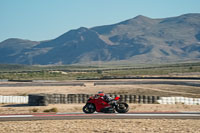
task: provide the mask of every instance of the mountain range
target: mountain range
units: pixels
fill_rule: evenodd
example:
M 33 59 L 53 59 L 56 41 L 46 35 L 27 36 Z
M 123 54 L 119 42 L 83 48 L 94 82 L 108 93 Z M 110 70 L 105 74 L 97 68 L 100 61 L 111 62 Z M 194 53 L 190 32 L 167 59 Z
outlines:
M 54 39 L 45 41 L 33 41 L 14 38 L 10 38 L 0 43 L 0 64 L 27 64 L 34 65 L 38 64 L 42 65 L 57 64 L 67 64 L 105 62 L 153 63 L 166 63 L 192 61 L 200 61 L 200 13 L 191 13 L 175 17 L 154 19 L 140 15 L 128 20 L 114 24 L 94 27 L 91 28 L 81 27 L 77 29 L 69 31 Z

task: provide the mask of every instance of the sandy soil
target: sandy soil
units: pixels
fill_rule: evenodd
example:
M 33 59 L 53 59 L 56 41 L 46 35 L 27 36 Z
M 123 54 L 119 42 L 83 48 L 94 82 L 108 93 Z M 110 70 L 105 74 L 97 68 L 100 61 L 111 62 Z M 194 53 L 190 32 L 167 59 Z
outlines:
M 90 94 L 94 94 L 98 92 L 99 90 L 103 90 L 106 93 L 126 94 L 145 95 L 149 95 L 168 96 L 176 96 L 195 97 L 200 97 L 200 88 L 198 87 L 187 86 L 175 85 L 102 85 L 94 86 L 94 81 L 81 81 L 84 82 L 86 86 L 38 86 L 18 87 L 0 87 L 0 95 L 26 95 L 34 93 L 46 93 L 53 94 L 51 93 L 72 94 L 83 93 Z M 131 81 L 129 80 L 115 80 L 118 81 Z
M 23 106 L 15 105 L 1 104 L 0 107 L 0 114 L 18 114 L 37 113 L 43 113 L 44 110 L 53 108 L 57 108 L 58 110 L 58 112 L 82 112 L 82 106 L 83 108 L 84 104 L 51 104 L 47 106 Z M 172 112 L 181 111 L 199 111 L 200 113 L 200 105 L 185 105 L 181 104 L 171 105 L 151 104 L 129 104 L 130 107 L 129 112 L 161 112 L 168 111 Z M 36 112 L 32 112 L 35 110 L 37 110 Z
M 145 133 L 143 132 L 153 133 L 157 132 L 158 133 L 190 133 L 188 132 L 196 133 L 200 133 L 200 120 L 190 120 L 168 119 L 130 119 L 114 120 L 110 119 L 104 120 L 94 120 L 54 120 L 32 121 L 16 121 L 0 122 L 0 133 L 6 133 L 11 132 L 15 133 L 40 132 L 48 132 L 52 133 L 63 132 L 78 132 L 82 133 L 93 132 L 110 132 L 121 133 L 125 132 L 130 133 Z M 85 87 L 77 86 L 53 86 L 31 87 L 33 86 L 25 87 L 0 87 L 0 95 L 26 95 L 32 93 L 63 93 L 67 94 L 72 93 L 81 93 L 94 94 L 101 90 L 107 93 L 129 94 L 144 95 L 174 96 L 181 96 L 200 97 L 200 87 L 194 87 L 174 85 L 119 85 L 113 86 L 109 85 L 101 86 L 93 86 L 93 82 L 85 82 L 86 86 Z M 39 113 L 43 113 L 44 110 L 53 108 L 57 108 L 59 112 L 82 112 L 82 108 L 85 104 L 51 104 L 48 106 L 36 106 L 16 105 L 0 104 L 0 114 L 16 114 Z M 149 104 L 130 104 L 130 112 L 138 112 L 136 111 L 145 112 L 157 112 L 168 111 L 172 112 L 177 111 L 200 111 L 200 105 L 185 105 L 181 104 L 171 105 Z M 36 113 L 32 111 L 37 110 Z
M 52 120 L 30 121 L 14 121 L 0 122 L 0 133 L 17 133 L 21 132 L 22 133 L 33 132 L 58 133 L 67 132 L 72 133 L 76 132 L 83 133 L 99 132 L 102 133 L 110 132 L 117 133 L 142 133 L 146 132 L 151 133 L 200 133 L 200 120 L 194 120 L 186 119 L 188 120 L 172 119 L 119 119 L 121 120 L 115 119 L 102 119 L 94 120 Z M 17 107 L 19 106 L 4 105 L 0 105 L 0 114 L 7 114 L 12 113 L 10 114 L 27 113 L 32 113 L 33 109 L 38 109 L 37 113 L 42 113 L 46 109 L 57 108 L 59 112 L 81 112 L 84 104 L 60 104 L 56 105 L 50 104 L 52 105 L 39 107 L 37 106 L 33 107 L 25 106 Z M 145 112 L 152 111 L 156 112 L 165 111 L 200 111 L 199 105 L 184 105 L 180 104 L 174 105 L 147 104 L 146 104 L 130 104 L 130 112 L 135 112 L 140 111 Z
M 14 121 L 8 122 L 0 122 L 0 132 L 2 133 L 15 132 L 13 133 L 23 132 L 21 133 L 34 132 L 56 133 L 60 132 L 79 133 L 101 132 L 104 133 L 110 132 L 117 133 L 142 133 L 146 132 L 151 133 L 199 133 L 200 131 L 200 120 L 187 120 L 159 119 L 154 120 L 150 119 L 134 119 L 110 120 L 112 119 L 104 120 L 94 120 L 90 119 L 92 120 L 55 120 L 33 121 L 24 121 L 12 122 Z

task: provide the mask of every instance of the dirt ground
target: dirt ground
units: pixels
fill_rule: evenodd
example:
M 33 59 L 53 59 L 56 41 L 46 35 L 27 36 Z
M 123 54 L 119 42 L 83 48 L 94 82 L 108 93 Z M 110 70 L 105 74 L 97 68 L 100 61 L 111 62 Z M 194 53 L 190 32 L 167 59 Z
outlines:
M 92 120 L 52 120 L 30 121 L 14 121 L 0 122 L 0 133 L 6 133 L 11 132 L 16 133 L 20 132 L 24 133 L 31 132 L 39 132 L 58 133 L 67 132 L 72 133 L 76 132 L 85 133 L 97 132 L 104 133 L 108 132 L 119 133 L 142 133 L 146 132 L 151 133 L 170 133 L 168 132 L 175 133 L 200 133 L 200 120 L 194 120 L 188 119 L 184 120 L 176 119 L 120 119 L 100 119 L 96 120 L 90 119 Z M 85 104 L 52 104 L 48 106 L 39 106 L 41 107 L 35 106 L 35 107 L 10 105 L 0 104 L 0 114 L 19 114 L 34 113 L 33 110 L 38 109 L 36 113 L 42 113 L 46 109 L 57 108 L 59 112 L 82 112 L 82 108 Z M 172 112 L 179 111 L 200 111 L 200 105 L 184 105 L 180 104 L 172 105 L 148 104 L 130 104 L 130 112 L 161 112 L 168 111 Z
M 99 90 L 103 90 L 106 93 L 127 94 L 142 95 L 147 95 L 168 96 L 177 96 L 192 97 L 196 97 L 200 98 L 200 87 L 196 87 L 180 85 L 167 85 L 161 84 L 153 85 L 149 84 L 131 85 L 100 85 L 94 86 L 94 81 L 79 81 L 80 82 L 84 82 L 85 86 L 37 86 L 17 87 L 0 87 L 0 95 L 26 95 L 36 93 L 46 93 L 50 94 L 54 93 L 67 94 L 75 94 L 79 93 L 92 94 L 96 94 Z M 117 81 L 140 81 L 138 80 L 114 80 Z M 78 82 L 77 81 L 73 81 L 76 82 Z M 162 81 L 164 80 L 159 80 Z M 166 80 L 169 81 L 171 80 Z M 198 82 L 200 81 L 195 81 Z
M 33 121 L 22 121 L 14 122 L 16 121 L 6 122 L 0 122 L 0 132 L 3 133 L 21 133 L 34 132 L 41 133 L 39 132 L 52 133 L 85 133 L 89 133 L 96 132 L 105 133 L 109 132 L 116 133 L 199 133 L 200 131 L 200 120 L 186 120 L 164 119 L 124 119 L 120 120 L 114 119 L 115 120 L 110 119 L 102 120 L 96 120 L 90 119 L 92 120 L 55 120 Z
M 108 132 L 119 133 L 142 133 L 146 132 L 151 133 L 198 133 L 200 132 L 200 120 L 192 120 L 188 119 L 184 120 L 176 119 L 116 119 L 102 119 L 96 120 L 90 119 L 92 120 L 52 120 L 30 121 L 14 121 L 0 122 L 0 133 L 16 133 L 39 132 L 58 133 L 67 132 L 72 133 L 77 132 L 81 133 L 100 132 L 104 133 Z M 92 82 L 85 82 L 85 86 L 48 86 L 36 87 L 32 86 L 26 87 L 0 87 L 0 95 L 26 95 L 32 93 L 50 93 L 48 94 L 57 93 L 67 94 L 74 93 L 81 93 L 94 94 L 101 90 L 102 90 L 106 93 L 129 94 L 144 95 L 174 96 L 200 97 L 200 87 L 194 87 L 175 85 L 110 85 L 94 86 Z M 59 112 L 82 112 L 82 108 L 85 104 L 51 104 L 47 106 L 36 106 L 18 105 L 0 104 L 0 114 L 18 114 L 39 113 L 43 113 L 44 110 L 53 108 L 57 108 Z M 149 104 L 129 104 L 130 108 L 129 112 L 162 112 L 167 111 L 171 112 L 192 111 L 200 111 L 200 105 L 187 105 L 179 104 L 171 105 Z
M 82 106 L 83 108 L 84 104 L 51 104 L 47 106 L 29 106 L 17 105 L 1 104 L 0 107 L 0 114 L 19 114 L 38 113 L 43 113 L 44 110 L 53 108 L 57 108 L 58 112 L 62 113 L 67 112 L 82 112 Z M 129 104 L 129 108 L 130 106 L 129 112 L 163 112 L 167 111 L 172 112 L 191 111 L 199 111 L 200 113 L 200 105 L 186 105 L 180 104 L 170 105 L 152 104 Z M 37 110 L 35 113 L 34 110 Z

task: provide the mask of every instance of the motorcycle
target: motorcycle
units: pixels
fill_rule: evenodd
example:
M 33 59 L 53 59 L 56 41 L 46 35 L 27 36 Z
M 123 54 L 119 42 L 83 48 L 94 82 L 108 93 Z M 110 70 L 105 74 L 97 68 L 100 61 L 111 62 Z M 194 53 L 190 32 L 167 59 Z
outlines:
M 116 110 L 119 113 L 124 113 L 128 112 L 129 108 L 129 105 L 127 103 L 120 101 L 120 97 L 116 97 L 110 101 L 108 102 L 107 102 L 101 97 L 97 95 L 90 97 L 87 101 L 86 105 L 83 108 L 83 112 L 89 114 L 94 113 L 96 110 L 96 112 L 109 113 L 115 113 Z

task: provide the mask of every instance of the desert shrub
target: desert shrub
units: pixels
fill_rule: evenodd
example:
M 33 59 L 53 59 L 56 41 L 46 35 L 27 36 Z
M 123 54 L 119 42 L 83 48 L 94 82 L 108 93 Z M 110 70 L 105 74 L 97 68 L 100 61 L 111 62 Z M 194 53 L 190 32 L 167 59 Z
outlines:
M 152 104 L 161 104 L 157 101 L 156 101 Z
M 28 96 L 28 94 L 27 93 L 23 93 L 18 96 Z
M 34 108 L 29 110 L 31 112 L 38 112 L 39 109 L 38 108 Z
M 42 112 L 50 112 L 50 110 L 48 109 L 46 109 Z
M 58 112 L 58 109 L 56 108 L 52 108 L 50 109 L 46 109 L 42 112 Z

